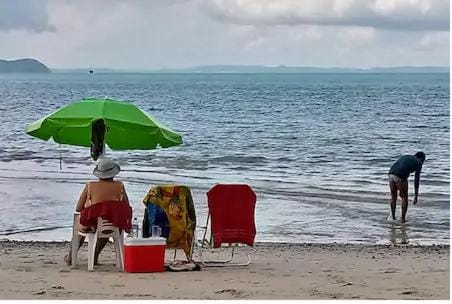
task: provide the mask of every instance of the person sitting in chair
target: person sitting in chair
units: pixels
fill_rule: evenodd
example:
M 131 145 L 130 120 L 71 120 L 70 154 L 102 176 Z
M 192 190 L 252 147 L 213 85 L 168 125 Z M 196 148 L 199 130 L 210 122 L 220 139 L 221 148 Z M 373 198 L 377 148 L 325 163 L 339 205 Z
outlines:
M 129 206 L 129 200 L 124 185 L 121 181 L 114 180 L 114 178 L 120 171 L 120 166 L 115 163 L 111 160 L 107 158 L 100 158 L 96 167 L 94 169 L 92 174 L 100 179 L 97 181 L 88 182 L 85 186 L 80 196 L 76 205 L 76 211 L 81 212 L 99 203 L 106 204 L 106 203 L 125 202 Z M 94 264 L 98 264 L 98 256 L 107 243 L 109 239 L 103 238 L 97 241 L 95 252 Z M 77 229 L 81 232 L 95 232 L 96 227 L 95 225 L 85 226 L 80 223 L 80 217 Z M 71 249 L 69 253 L 64 259 L 68 266 L 71 265 Z M 84 241 L 85 237 L 78 235 L 79 241 L 79 249 Z

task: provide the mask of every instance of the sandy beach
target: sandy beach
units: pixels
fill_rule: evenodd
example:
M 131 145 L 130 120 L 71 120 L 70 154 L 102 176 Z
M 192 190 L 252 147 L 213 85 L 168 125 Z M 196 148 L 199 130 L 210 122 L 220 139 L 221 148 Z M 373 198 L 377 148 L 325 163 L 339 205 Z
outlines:
M 449 246 L 414 247 L 410 246 L 381 246 L 324 244 L 290 244 L 260 243 L 256 245 L 252 264 L 246 267 L 226 267 L 220 268 L 202 267 L 201 271 L 134 274 L 117 272 L 114 263 L 114 251 L 111 244 L 107 245 L 100 257 L 100 265 L 96 267 L 94 272 L 87 272 L 86 244 L 80 251 L 80 264 L 77 268 L 67 267 L 62 260 L 69 247 L 69 243 L 55 242 L 32 242 L 0 241 L 0 299 L 7 299 L 449 299 L 449 255 Z M 173 252 L 167 250 L 167 260 L 170 260 Z

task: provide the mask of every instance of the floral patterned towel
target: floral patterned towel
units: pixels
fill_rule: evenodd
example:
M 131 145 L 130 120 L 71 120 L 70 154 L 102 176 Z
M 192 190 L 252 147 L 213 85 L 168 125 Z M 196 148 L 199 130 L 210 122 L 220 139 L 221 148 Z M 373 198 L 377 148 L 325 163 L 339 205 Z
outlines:
M 174 248 L 183 249 L 186 255 L 188 261 L 191 261 L 192 247 L 196 223 L 196 218 L 193 200 L 190 188 L 186 186 L 172 185 L 159 186 L 151 187 L 143 200 L 144 205 L 153 204 L 163 209 L 168 219 L 169 229 L 169 233 L 166 248 Z

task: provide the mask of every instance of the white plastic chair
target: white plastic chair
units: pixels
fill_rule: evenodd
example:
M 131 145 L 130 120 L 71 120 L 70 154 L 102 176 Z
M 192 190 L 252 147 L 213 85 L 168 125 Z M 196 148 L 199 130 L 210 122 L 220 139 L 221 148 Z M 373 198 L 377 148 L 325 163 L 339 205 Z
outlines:
M 121 272 L 124 268 L 123 261 L 123 246 L 124 234 L 119 228 L 114 226 L 108 221 L 98 218 L 97 228 L 95 233 L 85 233 L 78 231 L 78 219 L 80 215 L 79 211 L 74 213 L 73 232 L 73 236 L 71 256 L 72 266 L 77 266 L 77 256 L 79 245 L 79 235 L 87 238 L 88 242 L 88 270 L 93 272 L 94 266 L 94 258 L 96 245 L 98 238 L 108 238 L 112 237 L 114 241 L 116 260 L 116 266 Z

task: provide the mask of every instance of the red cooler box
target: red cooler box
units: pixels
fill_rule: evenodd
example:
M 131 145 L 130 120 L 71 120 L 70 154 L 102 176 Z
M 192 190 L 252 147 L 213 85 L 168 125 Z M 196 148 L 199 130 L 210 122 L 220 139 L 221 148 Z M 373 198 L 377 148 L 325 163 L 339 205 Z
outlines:
M 139 272 L 143 273 L 150 272 L 164 272 L 164 263 L 166 239 L 161 237 L 139 238 L 132 238 L 126 237 L 124 240 L 124 269 L 126 272 L 135 273 Z

